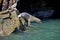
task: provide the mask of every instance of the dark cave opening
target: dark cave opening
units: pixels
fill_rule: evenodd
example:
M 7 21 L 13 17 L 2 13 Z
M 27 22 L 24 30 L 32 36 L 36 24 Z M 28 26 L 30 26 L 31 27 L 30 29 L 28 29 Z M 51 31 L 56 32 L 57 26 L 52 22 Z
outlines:
M 36 17 L 38 17 L 38 18 L 43 18 L 45 14 L 44 13 L 46 11 L 49 16 L 50 14 L 48 14 L 48 11 L 45 10 L 54 10 L 53 14 L 49 17 L 48 18 L 60 18 L 60 6 L 59 5 L 60 5 L 60 1 L 59 0 L 20 0 L 17 2 L 17 6 L 16 7 L 20 12 L 27 12 L 33 15 L 34 13 L 37 13 L 36 15 L 37 15 Z M 2 3 L 0 5 L 0 12 L 2 8 L 2 5 L 1 5 Z M 42 10 L 43 13 L 40 12 L 39 14 L 37 12 L 38 12 Z M 42 16 L 38 16 L 40 13 Z M 38 15 L 37 15 L 38 14 Z
M 56 0 L 22 0 L 18 1 L 17 5 L 18 3 L 17 8 L 20 12 L 29 12 L 27 13 L 33 14 L 38 11 L 44 10 L 49 8 L 54 10 L 54 12 L 52 16 L 49 17 L 52 18 L 60 18 L 60 5 L 59 7 L 60 1 Z M 45 2 L 45 3 L 44 4 L 44 2 Z

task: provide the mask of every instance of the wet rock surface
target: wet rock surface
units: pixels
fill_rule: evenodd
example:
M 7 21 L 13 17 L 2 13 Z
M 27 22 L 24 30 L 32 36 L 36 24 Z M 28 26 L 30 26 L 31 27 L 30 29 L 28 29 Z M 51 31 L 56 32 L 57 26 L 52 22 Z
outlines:
M 11 16 L 9 12 L 5 14 L 1 13 L 0 14 L 0 36 L 5 36 L 9 35 L 14 31 L 17 26 L 18 29 L 20 25 L 19 20 L 15 11 L 13 11 L 12 13 L 11 11 Z

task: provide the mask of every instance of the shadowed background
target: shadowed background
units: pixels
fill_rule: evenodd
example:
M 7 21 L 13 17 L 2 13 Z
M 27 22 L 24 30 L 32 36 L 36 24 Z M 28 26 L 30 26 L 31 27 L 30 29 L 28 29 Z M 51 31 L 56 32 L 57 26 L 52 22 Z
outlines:
M 46 16 L 48 15 L 48 17 L 51 17 L 51 18 L 60 18 L 60 6 L 59 5 L 60 4 L 60 1 L 57 0 L 20 0 L 20 1 L 18 1 L 18 3 L 17 3 L 18 5 L 17 5 L 17 8 L 20 12 L 27 12 L 35 16 L 40 18 L 41 17 L 41 18 L 44 18 L 44 15 L 47 14 Z M 41 11 L 46 13 L 36 13 Z M 38 16 L 38 14 L 42 16 Z M 37 14 L 35 15 L 35 14 Z M 51 10 L 52 10 L 52 11 Z M 47 13 L 46 12 L 47 12 Z M 42 15 L 43 14 L 43 15 Z M 51 15 L 50 14 L 51 14 Z M 50 16 L 49 15 L 50 15 Z M 45 18 L 46 18 L 46 17 Z

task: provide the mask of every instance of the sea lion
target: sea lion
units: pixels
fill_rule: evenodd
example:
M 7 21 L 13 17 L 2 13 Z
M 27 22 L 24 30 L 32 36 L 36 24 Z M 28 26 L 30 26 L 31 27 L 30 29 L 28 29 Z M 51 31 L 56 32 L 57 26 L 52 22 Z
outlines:
M 25 21 L 26 22 L 22 21 L 23 23 L 24 26 L 24 23 L 27 23 L 27 26 L 30 26 L 30 22 L 33 21 L 37 22 L 41 22 L 41 20 L 40 19 L 33 16 L 26 12 L 23 12 L 19 14 L 18 17 L 19 18 L 23 17 Z

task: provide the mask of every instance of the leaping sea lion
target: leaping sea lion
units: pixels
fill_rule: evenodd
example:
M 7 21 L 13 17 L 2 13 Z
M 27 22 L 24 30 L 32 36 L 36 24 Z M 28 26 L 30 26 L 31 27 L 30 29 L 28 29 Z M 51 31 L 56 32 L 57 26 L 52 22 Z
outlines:
M 23 26 L 25 22 L 26 24 L 27 22 L 27 26 L 30 26 L 30 22 L 33 21 L 37 22 L 41 22 L 42 21 L 38 18 L 33 16 L 26 12 L 23 12 L 19 14 L 18 17 L 18 18 L 22 19 L 20 18 L 23 17 L 25 21 L 26 22 L 22 21 L 23 22 Z

